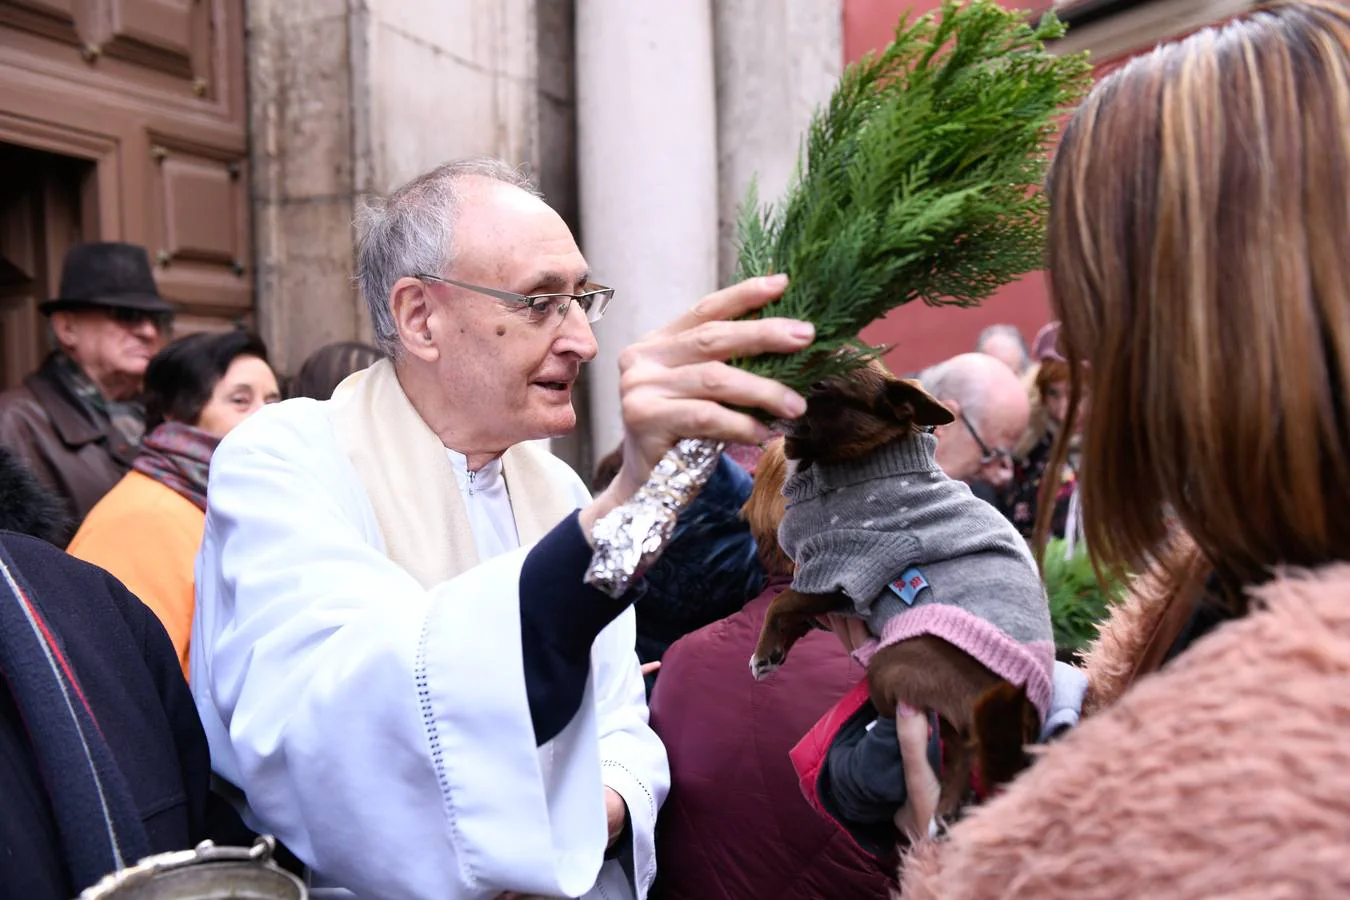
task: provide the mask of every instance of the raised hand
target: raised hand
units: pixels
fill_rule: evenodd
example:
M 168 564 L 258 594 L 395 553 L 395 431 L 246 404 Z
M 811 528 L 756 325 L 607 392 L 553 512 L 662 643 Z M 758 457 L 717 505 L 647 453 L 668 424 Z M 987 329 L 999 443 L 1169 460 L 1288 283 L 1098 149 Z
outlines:
M 729 407 L 762 409 L 777 418 L 795 418 L 805 410 L 805 398 L 782 384 L 729 366 L 725 360 L 764 353 L 793 353 L 809 345 L 816 335 L 812 323 L 782 318 L 731 320 L 764 306 L 781 295 L 787 284 L 787 276 L 777 275 L 751 279 L 706 296 L 683 315 L 628 347 L 620 356 L 620 386 L 624 433 L 622 469 L 599 499 L 582 512 L 582 526 L 588 533 L 595 520 L 636 493 L 664 453 L 680 438 L 699 437 L 731 442 L 757 443 L 768 438 L 768 428 L 749 415 Z

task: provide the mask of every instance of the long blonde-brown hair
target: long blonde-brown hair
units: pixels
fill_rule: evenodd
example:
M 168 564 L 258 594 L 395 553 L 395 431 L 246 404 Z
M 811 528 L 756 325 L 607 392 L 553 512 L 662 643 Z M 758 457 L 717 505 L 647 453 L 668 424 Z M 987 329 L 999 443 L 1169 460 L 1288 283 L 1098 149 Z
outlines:
M 1139 57 L 1098 84 L 1066 128 L 1047 183 L 1051 201 L 1048 257 L 1054 310 L 1062 323 L 1061 345 L 1070 363 L 1070 425 L 1085 386 L 1090 387 L 1094 410 L 1085 427 L 1082 493 L 1086 540 L 1097 564 L 1114 572 L 1153 559 L 1175 517 L 1230 585 L 1261 580 L 1277 562 L 1311 565 L 1350 558 L 1350 80 L 1350 10 L 1331 0 L 1286 0 Z M 1067 450 L 1061 438 L 1049 471 L 1059 471 Z M 1037 537 L 1043 537 L 1051 506 L 1043 503 Z
M 785 515 L 786 502 L 782 490 L 787 478 L 787 463 L 784 453 L 783 438 L 779 437 L 766 444 L 756 466 L 751 494 L 742 508 L 741 514 L 756 542 L 758 557 L 766 572 L 771 575 L 791 575 L 794 570 L 793 562 L 782 549 L 778 539 L 778 530 Z

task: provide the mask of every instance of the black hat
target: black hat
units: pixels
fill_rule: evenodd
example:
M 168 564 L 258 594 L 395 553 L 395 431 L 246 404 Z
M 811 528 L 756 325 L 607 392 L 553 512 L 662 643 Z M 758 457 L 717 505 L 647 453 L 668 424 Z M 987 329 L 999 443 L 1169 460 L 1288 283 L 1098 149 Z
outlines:
M 93 306 L 136 309 L 154 313 L 173 313 L 173 306 L 161 297 L 153 277 L 147 252 L 142 246 L 115 242 L 99 242 L 72 246 L 63 260 L 59 297 L 43 302 L 38 309 L 46 316 L 58 310 Z

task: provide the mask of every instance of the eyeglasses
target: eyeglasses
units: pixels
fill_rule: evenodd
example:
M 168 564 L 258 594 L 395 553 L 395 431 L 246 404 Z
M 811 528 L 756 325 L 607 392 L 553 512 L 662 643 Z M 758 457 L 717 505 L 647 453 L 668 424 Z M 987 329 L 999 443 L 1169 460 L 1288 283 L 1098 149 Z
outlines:
M 159 333 L 166 334 L 171 329 L 174 317 L 172 312 L 152 311 L 126 307 L 105 307 L 108 314 L 115 322 L 129 328 L 133 328 L 147 321 L 151 323 Z
M 524 307 L 532 322 L 543 323 L 556 315 L 556 322 L 560 323 L 566 316 L 573 302 L 579 306 L 590 323 L 596 322 L 602 317 L 615 293 L 614 289 L 590 282 L 584 285 L 581 293 L 550 293 L 526 295 L 476 285 L 440 276 L 421 273 L 412 276 L 418 279 L 447 284 L 507 302 L 518 304 Z
M 979 434 L 965 412 L 961 411 L 959 415 L 961 420 L 981 451 L 980 465 L 985 466 L 997 461 L 1011 463 L 1012 459 L 1011 453 L 1007 450 L 1002 448 L 990 448 Z

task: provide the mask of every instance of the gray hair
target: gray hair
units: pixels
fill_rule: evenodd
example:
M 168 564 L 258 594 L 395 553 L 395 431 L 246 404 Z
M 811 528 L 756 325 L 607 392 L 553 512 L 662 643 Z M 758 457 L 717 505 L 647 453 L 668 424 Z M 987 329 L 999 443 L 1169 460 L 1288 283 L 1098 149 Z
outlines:
M 476 178 L 506 183 L 538 197 L 541 193 L 526 173 L 494 158 L 476 157 L 446 163 L 418 176 L 385 197 L 365 198 L 356 214 L 356 279 L 371 316 L 375 342 L 385 353 L 396 357 L 402 350 L 390 303 L 393 286 L 400 279 L 422 273 L 443 274 L 452 262 L 453 229 L 461 194 L 458 188 L 462 180 Z
M 991 338 L 1000 336 L 1012 339 L 1020 349 L 1022 361 L 1022 367 L 1023 371 L 1030 362 L 1030 355 L 1028 347 L 1020 330 L 1016 326 L 1009 324 L 994 324 L 985 328 L 979 333 L 975 348 L 977 352 L 982 352 L 985 343 Z
M 966 415 L 977 428 L 982 425 L 987 396 L 986 380 L 965 356 L 957 356 L 923 370 L 918 377 L 921 387 L 940 401 L 955 401 Z

